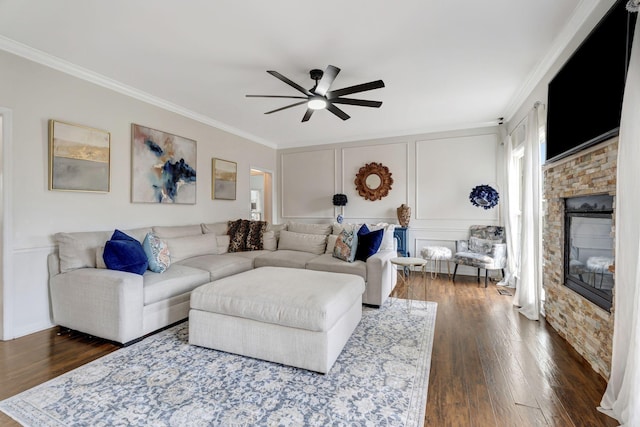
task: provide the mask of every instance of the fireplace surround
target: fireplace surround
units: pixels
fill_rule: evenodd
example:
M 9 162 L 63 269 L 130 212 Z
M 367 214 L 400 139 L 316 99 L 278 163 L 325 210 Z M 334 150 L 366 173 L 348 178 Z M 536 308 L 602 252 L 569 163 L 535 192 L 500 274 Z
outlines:
M 543 167 L 544 180 L 543 273 L 543 284 L 545 291 L 544 311 L 546 321 L 605 379 L 609 377 L 610 369 L 615 305 L 610 305 L 610 311 L 589 300 L 575 290 L 565 285 L 565 261 L 567 256 L 571 259 L 571 248 L 565 249 L 565 209 L 567 201 L 577 197 L 600 195 L 612 196 L 611 206 L 615 206 L 617 149 L 617 137 L 578 153 Z M 615 219 L 613 213 L 607 213 L 611 222 L 608 234 L 612 247 L 615 247 L 614 223 Z M 584 255 L 586 258 L 578 256 L 574 258 L 586 263 L 590 256 L 600 256 L 601 254 Z M 593 278 L 582 275 L 587 283 L 594 283 Z M 597 275 L 598 285 L 601 277 Z M 615 293 L 615 285 L 611 293 Z

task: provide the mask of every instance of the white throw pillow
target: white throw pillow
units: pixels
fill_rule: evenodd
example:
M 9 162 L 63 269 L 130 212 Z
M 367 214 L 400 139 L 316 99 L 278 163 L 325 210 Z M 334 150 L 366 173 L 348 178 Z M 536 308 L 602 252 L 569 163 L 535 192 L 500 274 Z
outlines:
M 267 231 L 263 233 L 263 249 L 271 251 L 275 251 L 277 248 L 278 242 L 276 236 L 275 231 Z
M 327 241 L 327 247 L 325 253 L 326 254 L 333 254 L 334 249 L 338 236 L 339 235 L 333 235 L 333 234 L 328 236 Z
M 298 233 L 284 230 L 280 232 L 280 238 L 278 244 L 278 250 L 290 250 L 306 252 L 319 255 L 323 254 L 326 248 L 327 236 L 323 235 L 315 234 Z
M 397 224 L 380 223 L 368 226 L 370 231 L 375 231 L 380 229 L 384 229 L 383 238 L 380 246 L 379 251 L 394 251 L 395 247 L 394 240 L 395 240 L 394 233 L 396 225 Z

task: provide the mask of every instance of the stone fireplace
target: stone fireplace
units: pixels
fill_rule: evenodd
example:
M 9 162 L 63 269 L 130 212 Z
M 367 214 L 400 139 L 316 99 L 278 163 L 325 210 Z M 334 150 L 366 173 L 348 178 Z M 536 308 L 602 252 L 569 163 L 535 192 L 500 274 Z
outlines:
M 565 248 L 565 236 L 572 234 L 566 230 L 566 201 L 593 195 L 609 195 L 614 197 L 611 203 L 615 206 L 617 144 L 618 139 L 614 138 L 579 153 L 544 167 L 544 198 L 546 203 L 543 233 L 543 285 L 545 289 L 545 301 L 544 306 L 546 321 L 579 353 L 589 362 L 593 369 L 606 379 L 609 378 L 612 347 L 614 306 L 609 311 L 591 301 L 574 289 L 566 285 L 565 262 L 570 261 L 575 254 L 569 254 L 570 242 Z M 593 275 L 583 279 L 587 283 L 597 283 L 602 278 L 597 275 Z M 613 214 L 610 213 L 611 228 L 609 236 L 612 244 L 615 238 L 614 233 Z M 582 275 L 575 274 L 576 279 Z M 609 281 L 611 276 L 605 276 Z

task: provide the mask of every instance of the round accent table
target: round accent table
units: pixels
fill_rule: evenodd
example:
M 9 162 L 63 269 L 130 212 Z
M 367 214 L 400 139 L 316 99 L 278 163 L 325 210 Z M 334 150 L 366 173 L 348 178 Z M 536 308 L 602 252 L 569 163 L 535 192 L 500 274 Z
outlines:
M 450 248 L 439 246 L 427 246 L 422 248 L 421 255 L 424 259 L 428 261 L 429 265 L 430 273 L 432 278 L 436 278 L 441 270 L 441 265 L 442 261 L 446 261 L 447 267 L 448 277 L 451 278 L 450 265 L 450 261 L 452 258 L 452 252 Z
M 390 260 L 391 264 L 395 266 L 396 270 L 401 270 L 402 274 L 400 276 L 404 286 L 407 290 L 407 302 L 410 312 L 412 303 L 411 294 L 411 285 L 410 276 L 412 271 L 421 273 L 421 281 L 424 287 L 424 298 L 426 302 L 427 291 L 426 270 L 427 261 L 423 258 L 403 257 L 397 257 Z

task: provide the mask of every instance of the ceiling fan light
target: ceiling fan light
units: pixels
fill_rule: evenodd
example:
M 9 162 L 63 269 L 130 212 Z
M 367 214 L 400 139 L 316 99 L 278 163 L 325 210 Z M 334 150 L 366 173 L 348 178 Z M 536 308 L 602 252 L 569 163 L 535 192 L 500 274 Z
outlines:
M 322 97 L 317 96 L 319 97 L 314 97 L 309 100 L 307 104 L 310 109 L 314 110 L 318 110 L 326 108 L 327 104 L 326 100 Z

